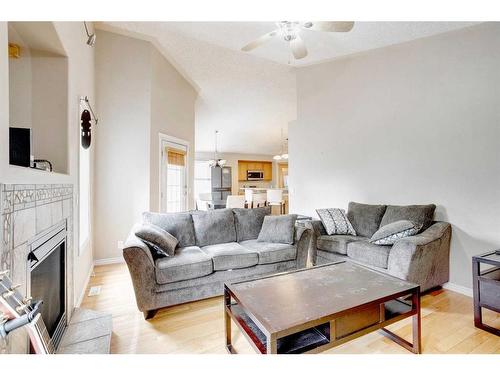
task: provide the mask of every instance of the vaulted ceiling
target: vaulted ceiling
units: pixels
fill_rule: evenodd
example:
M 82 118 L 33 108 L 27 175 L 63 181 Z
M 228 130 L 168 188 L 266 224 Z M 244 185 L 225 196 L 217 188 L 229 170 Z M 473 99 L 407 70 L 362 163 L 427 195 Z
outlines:
M 276 25 L 271 22 L 108 22 L 99 24 L 101 28 L 114 28 L 143 35 L 156 40 L 163 52 L 174 64 L 199 90 L 196 111 L 196 151 L 212 151 L 214 146 L 214 131 L 219 129 L 219 149 L 223 152 L 273 154 L 280 151 L 280 129 L 286 130 L 289 122 L 296 119 L 296 96 L 295 69 L 309 65 L 372 49 L 400 43 L 462 28 L 474 24 L 462 22 L 356 22 L 352 31 L 345 33 L 330 33 L 305 30 L 300 33 L 308 48 L 308 56 L 300 60 L 294 60 L 285 41 L 275 38 L 264 45 L 250 52 L 242 52 L 241 47 L 262 35 L 275 29 Z

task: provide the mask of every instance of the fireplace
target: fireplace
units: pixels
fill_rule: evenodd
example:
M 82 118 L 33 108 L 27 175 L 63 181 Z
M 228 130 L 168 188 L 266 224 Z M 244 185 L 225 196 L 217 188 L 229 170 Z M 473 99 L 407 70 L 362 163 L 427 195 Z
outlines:
M 35 300 L 43 300 L 41 314 L 54 347 L 57 348 L 66 327 L 66 242 L 67 235 L 66 230 L 66 220 L 59 225 L 55 226 L 38 238 L 31 244 L 28 255 L 29 289 L 29 295 Z

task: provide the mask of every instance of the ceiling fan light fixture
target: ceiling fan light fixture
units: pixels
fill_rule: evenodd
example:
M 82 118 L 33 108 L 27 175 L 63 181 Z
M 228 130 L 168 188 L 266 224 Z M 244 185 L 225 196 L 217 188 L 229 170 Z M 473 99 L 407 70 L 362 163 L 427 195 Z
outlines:
M 282 156 L 280 155 L 276 155 L 272 157 L 274 158 L 272 159 L 277 160 L 281 160 Z

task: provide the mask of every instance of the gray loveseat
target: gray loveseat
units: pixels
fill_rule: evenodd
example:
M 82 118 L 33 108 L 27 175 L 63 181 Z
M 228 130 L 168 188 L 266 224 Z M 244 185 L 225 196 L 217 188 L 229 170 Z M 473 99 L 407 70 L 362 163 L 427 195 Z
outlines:
M 265 215 L 271 214 L 268 207 L 253 209 L 230 209 L 163 214 L 147 212 L 143 214 L 143 221 L 160 227 L 175 236 L 179 242 L 174 256 L 153 260 L 149 247 L 135 235 L 135 228 L 133 228 L 125 244 L 123 254 L 131 275 L 138 307 L 144 314 L 146 319 L 153 317 L 158 308 L 174 305 L 215 296 L 223 295 L 223 282 L 248 279 L 259 276 L 305 267 L 311 238 L 311 231 L 303 227 L 292 228 L 295 233 L 293 244 L 258 242 L 257 240 Z
M 311 260 L 314 265 L 323 264 L 340 260 L 347 260 L 364 265 L 391 275 L 419 284 L 422 292 L 441 285 L 449 280 L 449 259 L 451 232 L 451 224 L 444 222 L 437 222 L 433 221 L 435 205 L 399 206 L 372 205 L 349 202 L 347 216 L 356 231 L 357 236 L 345 235 L 328 235 L 321 221 L 317 220 L 311 221 L 306 225 L 314 231 L 311 246 Z M 399 220 L 410 220 L 424 225 L 421 231 L 416 235 L 398 240 L 391 246 L 381 246 L 370 243 L 369 239 L 380 227 Z

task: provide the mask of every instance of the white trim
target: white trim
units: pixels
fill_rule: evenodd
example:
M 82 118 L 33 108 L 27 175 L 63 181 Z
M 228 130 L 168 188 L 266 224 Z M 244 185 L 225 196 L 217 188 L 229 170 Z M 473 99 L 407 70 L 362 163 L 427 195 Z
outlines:
M 454 283 L 448 282 L 443 285 L 443 288 L 451 291 L 459 293 L 465 295 L 469 297 L 473 297 L 473 293 L 472 288 L 465 287 Z
M 90 282 L 90 279 L 93 273 L 94 269 L 94 266 L 93 263 L 89 269 L 89 272 L 84 283 L 84 285 L 80 295 L 77 301 L 76 300 L 75 308 L 80 306 L 85 296 L 87 289 L 88 286 Z
M 94 260 L 94 266 L 106 265 L 111 264 L 115 264 L 124 263 L 125 261 L 123 257 L 116 257 L 114 258 L 110 258 L 98 259 Z
M 158 171 L 159 175 L 158 206 L 158 212 L 162 212 L 162 207 L 163 199 L 161 193 L 162 193 L 163 175 L 162 177 L 163 169 L 162 170 L 163 162 L 163 157 L 164 157 L 162 153 L 163 149 L 163 142 L 167 142 L 176 143 L 186 147 L 186 166 L 185 170 L 186 186 L 186 210 L 189 210 L 190 206 L 189 198 L 191 190 L 189 174 L 190 164 L 190 142 L 183 139 L 171 136 L 160 132 L 158 133 L 159 137 L 159 158 Z

